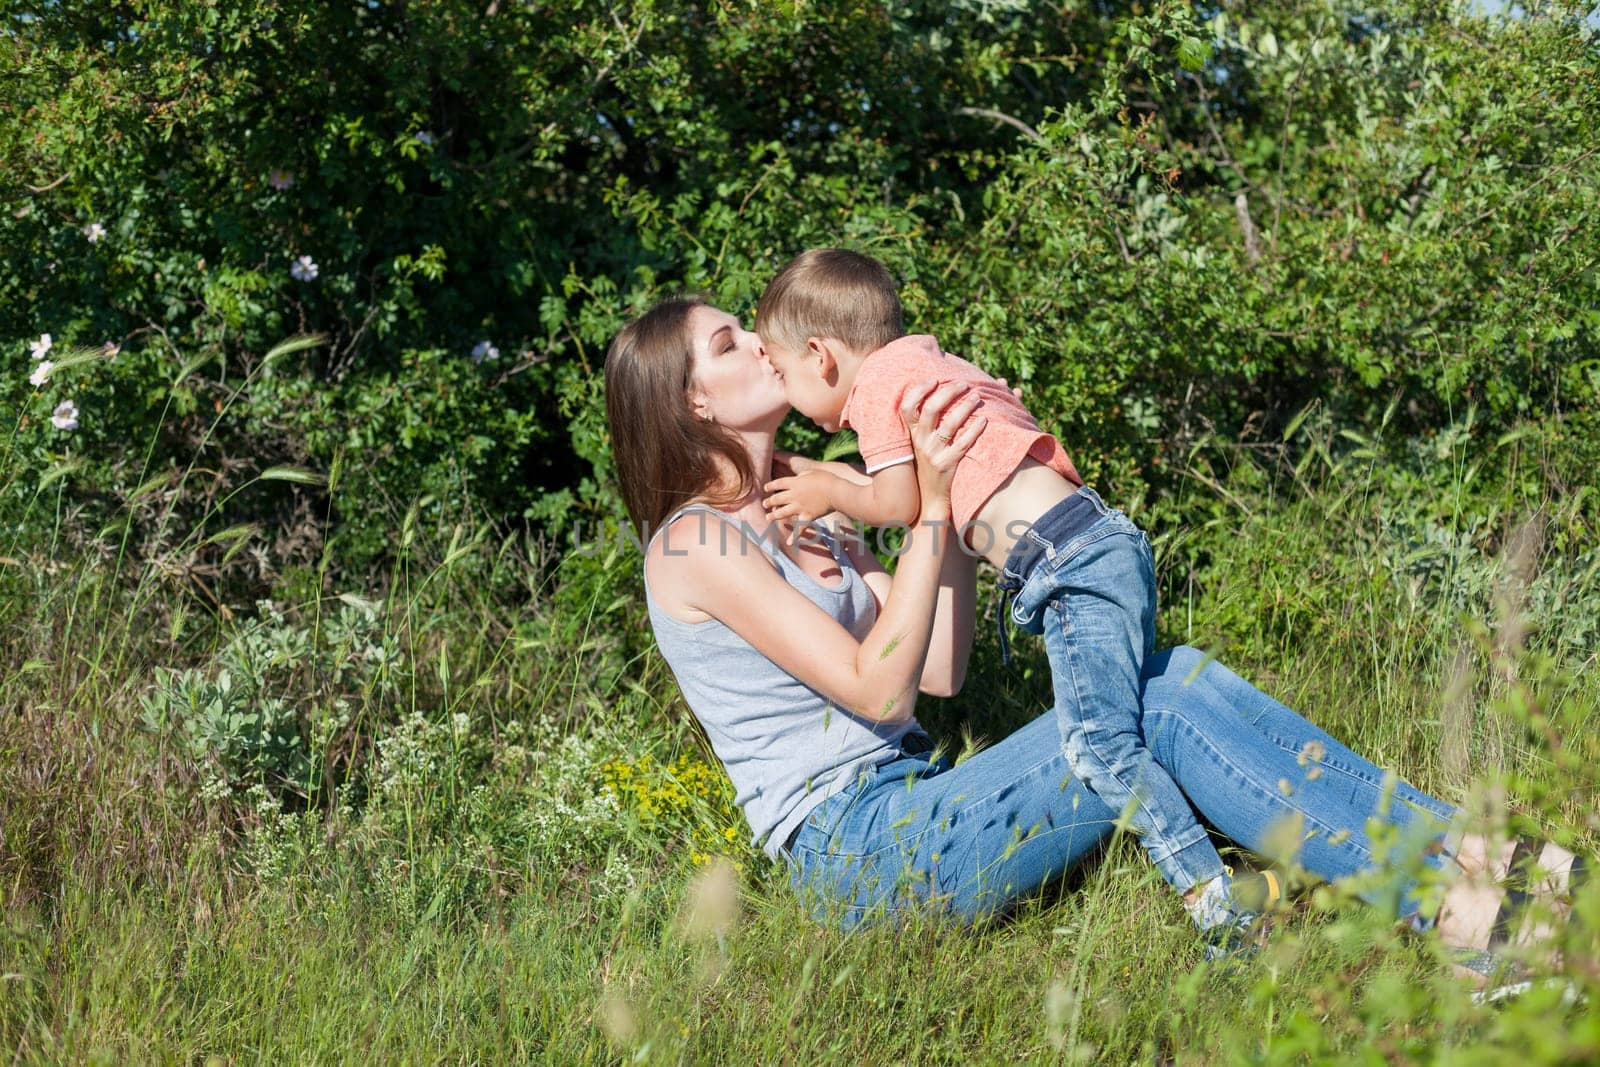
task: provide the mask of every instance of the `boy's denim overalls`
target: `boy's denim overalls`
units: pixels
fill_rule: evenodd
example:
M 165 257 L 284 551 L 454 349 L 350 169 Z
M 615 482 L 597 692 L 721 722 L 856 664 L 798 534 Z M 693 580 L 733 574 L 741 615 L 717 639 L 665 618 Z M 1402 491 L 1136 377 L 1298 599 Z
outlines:
M 1154 646 L 1155 582 L 1149 539 L 1120 511 L 1110 508 L 1086 485 L 1041 516 L 1013 547 L 1002 574 L 1003 604 L 1011 598 L 1011 620 L 1028 632 L 1043 634 L 1053 679 L 1055 712 L 1069 766 L 1109 808 L 1121 811 L 1164 878 L 1181 893 L 1224 873 L 1223 863 L 1182 792 L 1153 758 L 1141 733 L 1141 673 Z

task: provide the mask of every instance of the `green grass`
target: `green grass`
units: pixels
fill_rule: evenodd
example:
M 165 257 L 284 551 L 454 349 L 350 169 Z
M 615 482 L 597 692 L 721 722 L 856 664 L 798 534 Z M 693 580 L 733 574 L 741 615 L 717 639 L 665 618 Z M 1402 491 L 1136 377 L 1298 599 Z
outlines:
M 408 525 L 395 571 L 366 588 L 330 590 L 224 623 L 197 604 L 180 577 L 149 570 L 119 586 L 91 552 L 52 571 L 43 549 L 13 551 L 0 575 L 0 977 L 0 1053 L 7 1062 L 762 1062 L 1496 1062 L 1575 1063 L 1600 1057 L 1600 1014 L 1541 992 L 1500 1010 L 1473 1007 L 1430 939 L 1404 936 L 1338 887 L 1321 887 L 1278 923 L 1262 956 L 1233 972 L 1205 966 L 1182 909 L 1126 839 L 1000 922 L 968 932 L 930 918 L 845 936 L 809 923 L 779 870 L 743 845 L 725 783 L 712 773 L 641 616 L 635 555 L 552 558 L 483 529 L 416 532 Z M 1165 637 L 1203 645 L 1359 750 L 1442 796 L 1592 850 L 1600 833 L 1595 636 L 1600 600 L 1593 496 L 1559 486 L 1539 453 L 1466 443 L 1482 463 L 1414 454 L 1429 443 L 1339 451 L 1332 432 L 1310 428 L 1289 471 L 1216 447 L 1193 456 L 1194 496 L 1142 512 L 1158 535 Z M 927 705 L 923 718 L 952 747 L 1001 735 L 1042 708 L 1049 680 L 1038 647 L 1023 642 L 1016 666 L 1002 670 L 992 634 L 984 628 L 964 695 Z M 1600 997 L 1600 892 L 1589 891 L 1566 938 L 1566 970 L 1591 998 Z M 210 685 L 226 664 L 232 689 L 152 719 L 147 700 L 181 668 Z M 272 737 L 227 725 L 226 714 L 278 701 L 290 711 Z M 726 861 L 738 890 L 731 909 L 715 893 Z M 1535 515 L 1538 544 L 1511 535 Z

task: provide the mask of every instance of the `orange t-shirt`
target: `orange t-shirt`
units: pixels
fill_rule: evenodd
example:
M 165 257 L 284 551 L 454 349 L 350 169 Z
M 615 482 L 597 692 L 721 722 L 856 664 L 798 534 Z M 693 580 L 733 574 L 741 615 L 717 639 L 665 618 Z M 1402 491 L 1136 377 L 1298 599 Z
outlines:
M 918 383 L 970 382 L 980 398 L 979 412 L 987 417 L 987 424 L 957 467 L 952 486 L 952 518 L 958 530 L 971 521 L 999 486 L 1029 457 L 1058 471 L 1075 486 L 1084 483 L 1057 439 L 1043 431 L 1010 389 L 964 359 L 942 352 L 934 338 L 926 335 L 904 336 L 871 353 L 865 360 L 842 410 L 840 424 L 855 431 L 868 474 L 914 458 L 910 437 L 900 417 L 899 407 L 905 388 Z

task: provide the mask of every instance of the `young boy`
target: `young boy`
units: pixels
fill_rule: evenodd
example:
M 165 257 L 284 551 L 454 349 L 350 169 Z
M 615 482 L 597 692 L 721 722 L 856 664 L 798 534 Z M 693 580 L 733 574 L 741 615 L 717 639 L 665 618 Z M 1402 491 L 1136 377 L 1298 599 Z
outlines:
M 767 484 L 769 513 L 776 519 L 810 521 L 835 510 L 870 524 L 913 523 L 920 507 L 911 443 L 897 410 L 904 389 L 915 382 L 964 380 L 979 394 L 986 427 L 957 466 L 952 489 L 953 520 L 966 548 L 999 568 L 1014 623 L 1045 638 L 1065 754 L 1074 772 L 1109 806 L 1122 812 L 1165 879 L 1184 895 L 1186 907 L 1199 928 L 1209 932 L 1208 957 L 1238 948 L 1258 911 L 1278 895 L 1275 876 L 1231 876 L 1179 789 L 1143 744 L 1139 677 L 1154 640 L 1155 589 L 1151 549 L 1144 533 L 1085 486 L 1057 439 L 1043 432 L 1009 388 L 966 361 L 941 351 L 932 336 L 904 336 L 896 285 L 884 266 L 868 256 L 839 249 L 811 249 L 780 270 L 759 301 L 756 329 L 792 406 L 828 431 L 854 429 L 869 478 L 853 479 L 817 463 Z

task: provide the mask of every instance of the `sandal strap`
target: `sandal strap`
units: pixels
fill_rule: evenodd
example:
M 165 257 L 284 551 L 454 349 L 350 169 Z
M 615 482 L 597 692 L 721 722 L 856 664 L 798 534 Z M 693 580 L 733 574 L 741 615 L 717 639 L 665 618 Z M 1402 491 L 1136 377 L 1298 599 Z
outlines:
M 1453 965 L 1461 967 L 1488 978 L 1507 967 L 1507 963 L 1500 957 L 1486 950 L 1461 949 L 1451 954 L 1450 961 Z
M 1517 927 L 1525 915 L 1529 898 L 1527 874 L 1528 864 L 1535 852 L 1535 843 L 1524 837 L 1516 841 L 1502 878 L 1503 895 L 1492 926 L 1487 948 L 1492 952 L 1511 943 Z
M 1519 981 L 1530 977 L 1532 973 L 1525 965 L 1500 953 L 1486 950 L 1456 949 L 1449 954 L 1449 960 L 1454 965 L 1471 971 L 1486 978 L 1495 979 L 1506 982 Z
M 1539 856 L 1538 868 L 1545 876 L 1545 880 L 1537 887 L 1540 892 L 1553 896 L 1564 897 L 1570 901 L 1587 879 L 1587 865 L 1581 854 L 1566 850 L 1552 841 L 1545 841 Z

